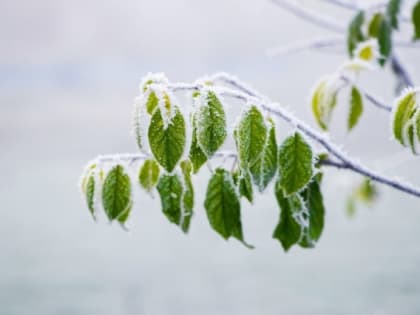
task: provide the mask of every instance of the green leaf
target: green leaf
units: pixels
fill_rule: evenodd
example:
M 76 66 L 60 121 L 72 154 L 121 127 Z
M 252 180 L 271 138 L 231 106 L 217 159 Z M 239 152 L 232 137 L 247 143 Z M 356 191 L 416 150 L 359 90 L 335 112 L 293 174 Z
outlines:
M 140 170 L 139 175 L 139 182 L 140 184 L 146 191 L 151 192 L 151 191 L 156 185 L 158 181 L 160 171 L 158 163 L 154 160 L 148 159 L 150 160 L 145 160 Z
M 274 176 L 277 170 L 277 160 L 278 156 L 275 126 L 273 121 L 269 119 L 269 124 L 268 135 L 264 147 L 258 160 L 250 167 L 250 171 L 252 175 L 253 181 L 258 188 L 260 192 L 263 192 L 270 182 Z
M 131 207 L 131 184 L 129 176 L 125 172 L 123 166 L 117 165 L 110 170 L 105 179 L 102 189 L 102 201 L 104 209 L 107 215 L 110 220 L 118 219 L 126 213 L 128 208 Z
M 406 125 L 409 121 L 414 112 L 416 104 L 416 96 L 415 92 L 411 90 L 401 96 L 396 102 L 394 106 L 392 118 L 392 127 L 394 136 L 403 146 L 407 145 L 404 135 L 404 129 Z
M 412 13 L 412 20 L 414 28 L 414 31 L 413 40 L 417 40 L 420 39 L 420 1 L 417 1 L 417 2 L 414 7 Z
M 131 201 L 129 205 L 126 209 L 117 219 L 120 224 L 124 225 L 128 219 L 131 213 L 132 207 L 132 203 Z
M 359 200 L 367 204 L 371 204 L 376 198 L 378 193 L 376 188 L 370 179 L 364 179 L 356 191 L 357 196 L 358 200 Z
M 160 177 L 157 187 L 157 189 L 160 195 L 162 210 L 165 215 L 169 220 L 171 222 L 178 225 L 180 224 L 182 211 L 181 208 L 181 200 L 183 193 L 183 189 L 181 181 L 178 175 L 167 175 L 165 174 Z
M 346 204 L 346 213 L 349 218 L 353 218 L 355 216 L 356 212 L 356 201 L 354 197 L 351 196 L 347 199 Z
M 327 130 L 332 111 L 335 107 L 337 102 L 337 90 L 331 86 L 330 78 L 325 78 L 319 82 L 313 92 L 311 100 L 312 110 L 317 123 L 323 130 Z
M 372 18 L 369 24 L 368 29 L 368 33 L 370 37 L 377 38 L 379 33 L 381 24 L 384 18 L 383 14 L 381 13 L 375 13 Z
M 286 197 L 284 194 L 281 183 L 277 180 L 275 187 L 275 193 L 278 204 L 280 208 L 280 217 L 279 222 L 276 227 L 273 233 L 273 238 L 279 240 L 284 250 L 287 251 L 295 244 L 299 242 L 302 234 L 302 228 L 298 221 L 295 218 L 294 213 L 299 212 L 303 206 L 299 198 L 295 195 L 291 195 L 290 197 Z
M 137 143 L 139 150 L 143 149 L 142 137 L 141 122 L 141 111 L 140 104 L 135 104 L 134 113 L 134 135 L 136 139 L 136 145 Z
M 199 145 L 197 139 L 197 130 L 196 121 L 197 120 L 193 119 L 192 128 L 192 136 L 191 145 L 189 153 L 189 158 L 192 164 L 194 173 L 197 173 L 203 164 L 207 161 L 207 157 Z
M 95 186 L 95 180 L 93 175 L 90 175 L 87 180 L 86 187 L 85 196 L 86 194 L 86 200 L 88 208 L 90 211 L 92 216 L 95 218 L 94 200 Z
M 156 160 L 166 171 L 170 172 L 173 170 L 183 154 L 186 140 L 185 129 L 185 122 L 181 112 L 176 106 L 174 109 L 174 115 L 166 127 L 159 107 L 152 116 L 148 132 L 148 136 L 151 150 Z
M 237 127 L 238 155 L 241 167 L 247 168 L 257 161 L 264 147 L 267 135 L 267 130 L 262 113 L 260 111 L 256 106 L 251 106 L 249 110 L 245 111 Z
M 410 146 L 413 154 L 416 155 L 417 155 L 416 145 L 415 134 L 416 133 L 412 124 L 410 124 L 407 129 L 407 134 Z M 413 122 L 416 124 L 417 124 L 417 122 Z
M 322 233 L 324 226 L 325 208 L 323 202 L 323 198 L 322 193 L 320 187 L 322 177 L 320 173 L 312 180 L 301 194 L 309 213 L 309 225 L 306 229 L 305 227 L 304 236 L 305 241 L 302 245 L 309 245 L 304 247 L 313 247 L 314 243 L 318 241 Z
M 221 235 L 225 239 L 232 237 L 236 238 L 249 247 L 244 241 L 243 236 L 240 214 L 240 202 L 234 186 L 232 177 L 230 173 L 223 169 L 219 168 L 216 169 L 209 182 L 206 195 L 205 206 L 209 222 L 213 229 Z
M 191 178 L 192 166 L 191 162 L 187 160 L 183 160 L 180 164 L 183 175 L 184 186 L 184 190 L 182 198 L 182 218 L 181 227 L 186 234 L 189 230 L 190 224 L 193 213 L 194 199 L 194 191 Z
M 252 186 L 251 177 L 248 171 L 245 170 L 237 173 L 233 175 L 234 179 L 234 182 L 236 182 L 238 187 L 240 196 L 241 196 L 245 197 L 251 204 L 253 201 L 253 190 Z
M 392 42 L 391 35 L 392 31 L 391 26 L 387 20 L 383 19 L 381 22 L 378 35 L 379 52 L 381 53 L 381 57 L 379 60 L 380 65 L 383 66 L 386 62 L 391 53 L 392 49 Z
M 365 40 L 365 38 L 362 32 L 362 27 L 364 20 L 364 13 L 363 11 L 359 11 L 354 17 L 350 23 L 348 28 L 347 37 L 347 47 L 349 55 L 349 56 L 353 56 L 353 52 L 357 45 L 359 43 Z
M 198 143 L 205 154 L 210 157 L 217 151 L 224 142 L 227 136 L 226 127 L 226 119 L 224 110 L 222 105 L 215 93 L 209 90 L 205 98 L 205 103 L 200 106 L 196 114 L 197 132 L 197 137 Z
M 386 13 L 390 21 L 392 28 L 397 29 L 398 29 L 398 16 L 400 11 L 401 5 L 401 0 L 389 0 L 388 5 L 387 3 Z
M 350 131 L 358 122 L 360 117 L 361 117 L 363 110 L 363 101 L 362 96 L 358 89 L 354 86 L 353 86 L 351 90 L 350 105 L 350 110 L 348 118 L 348 130 Z
M 349 217 L 353 217 L 356 213 L 357 203 L 363 203 L 370 207 L 377 197 L 378 191 L 376 187 L 373 183 L 369 178 L 365 178 L 352 192 L 350 196 L 348 197 L 346 205 L 346 212 Z
M 146 104 L 146 108 L 147 112 L 151 115 L 157 107 L 159 102 L 159 99 L 154 91 L 151 91 L 148 97 Z
M 304 187 L 308 183 L 312 176 L 313 172 L 313 155 L 311 147 L 305 140 L 300 133 L 296 132 L 287 138 L 280 147 L 279 152 L 279 163 L 280 183 L 284 190 L 286 195 L 289 195 L 298 191 Z
M 414 137 L 412 147 L 414 150 L 414 142 L 417 141 L 417 144 L 419 140 L 420 142 L 420 109 L 416 108 L 415 112 L 413 116 L 413 133 Z

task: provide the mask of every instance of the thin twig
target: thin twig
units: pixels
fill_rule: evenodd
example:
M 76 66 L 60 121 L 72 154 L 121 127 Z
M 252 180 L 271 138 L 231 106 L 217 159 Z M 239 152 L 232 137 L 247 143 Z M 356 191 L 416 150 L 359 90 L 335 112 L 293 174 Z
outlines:
M 338 24 L 333 20 L 325 16 L 319 14 L 310 10 L 302 8 L 303 7 L 295 2 L 297 1 L 285 0 L 272 0 L 272 2 L 284 9 L 288 11 L 298 17 L 306 21 L 330 31 L 338 33 L 342 33 L 346 31 L 346 27 L 340 24 Z
M 122 154 L 113 154 L 101 155 L 96 158 L 95 161 L 102 163 L 116 163 L 120 161 L 122 162 L 126 162 L 129 164 L 133 164 L 133 163 L 138 161 L 143 160 L 150 158 L 152 158 L 152 155 L 148 154 L 140 153 L 126 153 Z M 228 158 L 232 158 L 236 159 L 237 157 L 236 153 L 229 151 L 218 151 L 211 157 L 218 158 L 222 158 L 226 159 Z M 93 162 L 89 163 L 92 164 Z
M 337 0 L 322 0 L 324 1 L 337 6 L 351 10 L 357 10 L 361 9 L 354 3 L 354 1 L 349 2 L 351 1 Z
M 357 87 L 364 96 L 369 101 L 375 106 L 383 110 L 390 112 L 392 111 L 392 107 L 379 100 L 379 99 L 363 89 L 359 86 L 357 86 Z M 340 78 L 344 81 L 349 84 L 354 84 L 351 79 L 343 75 L 341 75 Z
M 400 79 L 402 84 L 406 87 L 414 87 L 414 83 L 411 78 L 404 66 L 402 64 L 398 57 L 394 54 L 393 54 L 391 58 L 391 64 L 392 68 L 395 73 Z
M 268 57 L 274 57 L 280 55 L 286 55 L 303 51 L 309 49 L 323 49 L 340 45 L 341 47 L 344 42 L 344 38 L 341 36 L 327 36 L 329 37 L 324 37 L 307 40 L 295 42 L 292 42 L 291 44 L 275 47 L 268 49 L 266 53 Z
M 324 51 L 329 48 L 333 48 L 338 46 L 345 47 L 345 40 L 343 36 L 339 36 L 327 36 L 319 38 L 311 39 L 300 41 L 293 42 L 286 45 L 280 45 L 269 48 L 266 51 L 266 55 L 271 58 L 278 56 L 280 56 L 302 52 L 306 50 L 320 50 Z M 409 48 L 420 48 L 420 43 L 411 41 L 403 40 L 394 40 L 393 45 L 394 47 Z M 346 52 L 343 48 L 343 50 L 339 52 L 342 54 L 346 54 Z

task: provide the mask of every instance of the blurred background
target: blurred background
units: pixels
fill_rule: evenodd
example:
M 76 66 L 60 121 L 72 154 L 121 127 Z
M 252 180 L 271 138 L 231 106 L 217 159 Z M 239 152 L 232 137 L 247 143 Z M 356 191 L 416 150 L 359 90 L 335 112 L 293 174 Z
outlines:
M 271 192 L 257 198 L 253 207 L 243 202 L 243 223 L 246 239 L 257 247 L 250 251 L 235 240 L 226 242 L 210 229 L 202 204 L 208 174 L 205 169 L 195 180 L 198 188 L 195 214 L 189 235 L 184 235 L 162 215 L 158 198 L 152 199 L 137 188 L 129 232 L 123 231 L 117 224 L 109 225 L 103 218 L 95 225 L 77 188 L 79 177 L 87 161 L 102 153 L 135 152 L 136 146 L 131 133 L 132 106 L 142 76 L 149 72 L 165 71 L 170 80 L 190 82 L 203 75 L 222 70 L 233 73 L 265 94 L 287 106 L 299 117 L 314 125 L 308 104 L 308 92 L 320 76 L 333 72 L 347 58 L 345 54 L 326 54 L 311 50 L 286 56 L 267 57 L 271 48 L 330 34 L 297 18 L 269 1 L 244 0 L 210 1 L 195 0 L 63 1 L 57 0 L 13 1 L 1 0 L 0 5 L 0 192 L 1 202 L 0 237 L 0 314 L 364 314 L 420 314 L 420 248 L 416 242 L 420 229 L 420 203 L 417 199 L 381 186 L 379 201 L 371 208 L 360 207 L 352 220 L 345 215 L 345 200 L 360 178 L 344 171 L 329 170 L 325 177 L 324 193 L 327 212 L 324 233 L 315 250 L 296 248 L 285 254 L 279 243 L 270 237 L 280 213 Z M 390 140 L 388 113 L 380 111 L 366 103 L 365 114 L 351 135 L 346 132 L 347 99 L 341 97 L 332 121 L 333 140 L 343 145 L 349 153 L 375 168 L 420 184 L 417 163 L 409 151 Z M 395 81 L 388 70 L 363 74 L 361 81 L 367 89 L 388 103 L 392 103 Z M 353 14 L 320 1 L 309 0 L 301 2 L 346 25 Z M 420 83 L 419 49 L 397 49 L 415 82 Z M 408 24 L 396 37 L 410 39 L 411 30 Z M 283 124 L 279 130 L 286 135 L 291 129 Z

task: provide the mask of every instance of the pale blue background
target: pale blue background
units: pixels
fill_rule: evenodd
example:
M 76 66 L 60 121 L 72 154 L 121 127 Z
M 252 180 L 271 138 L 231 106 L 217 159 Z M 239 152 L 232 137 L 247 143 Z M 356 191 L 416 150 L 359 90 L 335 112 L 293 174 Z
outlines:
M 196 180 L 198 200 L 190 234 L 186 237 L 160 214 L 160 202 L 138 192 L 129 234 L 104 221 L 93 223 L 79 194 L 77 184 L 82 168 L 88 160 L 100 153 L 129 152 L 137 149 L 130 134 L 132 105 L 141 76 L 150 71 L 164 71 L 174 81 L 191 81 L 201 75 L 221 70 L 234 73 L 274 99 L 290 107 L 300 117 L 314 124 L 307 103 L 308 91 L 321 75 L 332 72 L 344 61 L 345 55 L 325 55 L 312 51 L 285 57 L 270 59 L 264 54 L 268 48 L 293 41 L 325 35 L 324 31 L 293 17 L 267 1 L 246 0 L 210 1 L 185 0 L 123 1 L 11 1 L 1 0 L 0 5 L 0 267 L 0 314 L 309 314 L 418 314 L 420 310 L 420 249 L 418 242 L 420 227 L 420 202 L 412 197 L 380 186 L 381 198 L 372 209 L 360 208 L 356 217 L 349 221 L 344 212 L 344 200 L 359 178 L 348 173 L 333 170 L 327 173 L 325 187 L 327 214 L 324 234 L 316 250 L 293 249 L 286 255 L 271 235 L 278 216 L 278 208 L 270 194 L 258 197 L 254 207 L 243 206 L 243 221 L 246 238 L 258 248 L 251 252 L 235 241 L 225 242 L 210 229 L 201 203 L 208 174 L 204 171 Z M 345 130 L 347 103 L 343 97 L 336 111 L 333 124 L 334 140 L 371 166 L 420 184 L 417 160 L 390 139 L 388 114 L 368 106 L 359 126 L 348 136 Z M 390 104 L 393 96 L 393 79 L 388 72 L 362 75 L 367 88 Z M 416 82 L 420 82 L 419 50 L 399 50 Z M 348 12 L 335 10 L 319 1 L 307 0 L 306 4 L 323 11 L 344 24 L 350 17 Z M 286 134 L 289 128 L 283 123 L 279 132 Z M 401 37 L 406 39 L 410 31 L 407 27 Z

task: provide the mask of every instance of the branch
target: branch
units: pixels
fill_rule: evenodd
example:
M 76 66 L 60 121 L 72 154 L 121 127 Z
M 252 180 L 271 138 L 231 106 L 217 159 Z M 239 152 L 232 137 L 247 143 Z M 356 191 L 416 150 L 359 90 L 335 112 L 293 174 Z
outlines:
M 404 183 L 396 179 L 389 178 L 369 170 L 360 166 L 357 166 L 351 163 L 343 162 L 336 162 L 328 159 L 321 161 L 321 165 L 330 166 L 340 169 L 348 169 L 365 176 L 376 182 L 383 184 L 417 197 L 420 197 L 420 189 L 410 185 L 411 184 Z
M 242 100 L 248 102 L 258 102 L 262 108 L 276 116 L 291 124 L 308 136 L 308 137 L 317 142 L 327 150 L 330 154 L 338 159 L 342 165 L 340 168 L 348 169 L 367 177 L 374 181 L 387 185 L 396 189 L 420 198 L 420 189 L 401 182 L 396 179 L 389 178 L 373 171 L 347 156 L 344 152 L 323 135 L 301 121 L 277 103 L 267 103 L 253 96 L 254 95 L 259 95 L 259 93 L 253 90 L 246 85 L 236 80 L 233 77 L 225 78 L 221 75 L 218 79 L 227 82 L 233 82 L 235 86 L 240 86 L 243 93 L 231 90 L 219 90 L 220 94 Z
M 301 8 L 303 7 L 295 2 L 297 1 L 285 0 L 272 0 L 273 3 L 279 6 L 300 18 L 315 25 L 323 28 L 333 32 L 342 33 L 346 31 L 346 29 L 343 25 L 335 23 L 335 21 L 327 17 L 314 12 L 307 9 Z
M 347 169 L 369 178 L 374 181 L 384 184 L 411 195 L 420 197 L 420 189 L 391 178 L 382 175 L 369 169 L 348 156 L 325 136 L 297 118 L 283 107 L 277 103 L 272 102 L 250 87 L 234 77 L 224 73 L 218 73 L 210 77 L 215 80 L 220 81 L 235 88 L 233 89 L 222 86 L 214 86 L 215 91 L 222 96 L 237 99 L 247 103 L 256 104 L 269 113 L 287 122 L 326 149 L 331 156 L 336 158 L 338 162 L 327 160 L 324 165 L 332 166 L 343 169 Z M 150 157 L 148 154 L 121 154 L 119 155 L 108 155 L 100 156 L 94 161 L 104 163 L 109 162 L 124 161 L 130 164 L 143 159 Z M 165 86 L 174 92 L 185 91 L 196 91 L 201 89 L 203 85 L 199 83 L 195 84 L 176 83 Z M 216 152 L 215 157 L 232 157 L 236 159 L 236 154 L 231 152 L 224 152 Z
M 266 55 L 271 58 L 278 56 L 286 55 L 294 53 L 299 53 L 306 50 L 326 50 L 326 48 L 333 48 L 337 46 L 341 46 L 345 43 L 345 39 L 341 36 L 326 36 L 318 38 L 299 41 L 293 42 L 289 44 L 285 45 L 281 45 L 272 47 L 266 50 Z M 403 40 L 394 40 L 394 47 L 411 48 L 420 48 L 420 43 L 411 41 Z M 343 49 L 340 54 L 347 54 Z
M 150 154 L 138 153 L 126 153 L 122 154 L 116 154 L 100 155 L 94 160 L 88 164 L 96 163 L 100 164 L 103 163 L 107 163 L 114 164 L 120 162 L 124 162 L 129 164 L 127 165 L 131 165 L 135 163 L 146 159 L 153 158 Z M 212 158 L 237 158 L 237 154 L 233 152 L 227 151 L 219 151 L 214 154 Z
M 324 37 L 295 42 L 291 43 L 287 45 L 275 47 L 268 49 L 266 53 L 270 58 L 280 55 L 286 55 L 303 51 L 309 49 L 323 49 L 336 46 L 342 46 L 344 41 L 343 36 L 331 36 L 327 37 Z
M 414 87 L 414 83 L 411 78 L 404 66 L 402 64 L 398 57 L 394 54 L 393 53 L 391 60 L 391 65 L 393 70 L 397 76 L 398 76 L 405 87 Z
M 348 2 L 350 1 L 338 0 L 322 0 L 324 1 L 337 6 L 351 10 L 358 10 L 361 8 L 355 4 L 354 1 Z

